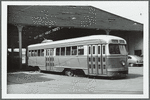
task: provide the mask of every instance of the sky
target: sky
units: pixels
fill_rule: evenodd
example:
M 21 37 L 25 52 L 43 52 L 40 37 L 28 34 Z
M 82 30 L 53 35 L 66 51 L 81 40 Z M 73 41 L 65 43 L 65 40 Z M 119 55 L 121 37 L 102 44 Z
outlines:
M 142 23 L 144 23 L 144 20 L 146 16 L 147 11 L 145 10 L 146 8 L 146 2 L 138 1 L 139 2 L 135 1 L 130 2 L 132 1 L 119 1 L 121 2 L 117 1 L 115 2 L 111 1 L 107 2 L 109 1 L 106 2 L 102 2 L 94 4 L 93 5 L 94 7 L 107 11 L 120 16 L 136 21 Z
M 148 10 L 146 10 L 148 7 L 148 2 L 146 1 L 77 1 L 79 2 L 75 1 L 77 2 L 67 2 L 67 6 L 68 5 L 73 5 L 71 4 L 78 5 L 83 5 L 87 6 L 86 5 L 95 7 L 108 12 L 124 17 L 143 24 L 148 12 Z M 65 5 L 66 3 L 63 3 L 62 1 L 61 5 Z

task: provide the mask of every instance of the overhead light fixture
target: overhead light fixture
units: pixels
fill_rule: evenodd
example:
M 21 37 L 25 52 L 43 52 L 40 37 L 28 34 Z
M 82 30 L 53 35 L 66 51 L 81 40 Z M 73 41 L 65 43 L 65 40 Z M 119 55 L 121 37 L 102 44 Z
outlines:
M 137 25 L 137 23 L 132 24 L 135 25 Z
M 69 6 L 69 8 L 76 8 L 78 6 Z
M 115 21 L 115 19 L 111 18 L 107 20 L 110 22 Z
M 73 12 L 62 12 L 62 14 L 73 14 Z
M 70 18 L 73 19 L 73 20 L 77 18 L 75 17 Z

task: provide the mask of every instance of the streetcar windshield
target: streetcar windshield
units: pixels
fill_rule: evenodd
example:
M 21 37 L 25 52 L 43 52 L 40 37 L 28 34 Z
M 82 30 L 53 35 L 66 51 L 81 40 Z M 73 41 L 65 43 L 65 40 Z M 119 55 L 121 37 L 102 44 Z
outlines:
M 109 44 L 109 53 L 112 54 L 119 54 L 126 55 L 127 54 L 126 47 L 125 45 L 119 44 Z

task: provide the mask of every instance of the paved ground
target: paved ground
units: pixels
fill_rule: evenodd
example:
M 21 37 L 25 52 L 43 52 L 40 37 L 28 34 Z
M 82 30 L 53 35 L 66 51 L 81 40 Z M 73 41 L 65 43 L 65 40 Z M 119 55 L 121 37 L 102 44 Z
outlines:
M 8 75 L 7 82 L 7 93 L 10 94 L 143 94 L 143 67 L 129 67 L 129 75 L 124 79 L 111 79 L 99 77 L 94 78 L 80 77 L 70 77 L 62 75 L 61 75 L 58 73 L 44 73 L 24 71 L 16 72 L 11 72 L 6 75 Z

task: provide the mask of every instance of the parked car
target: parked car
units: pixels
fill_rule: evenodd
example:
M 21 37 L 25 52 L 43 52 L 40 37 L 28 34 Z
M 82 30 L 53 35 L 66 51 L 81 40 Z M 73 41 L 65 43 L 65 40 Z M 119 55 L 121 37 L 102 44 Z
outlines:
M 143 57 L 142 57 L 135 55 L 128 55 L 128 63 L 130 67 L 134 67 L 132 66 L 136 65 L 140 66 L 138 65 L 143 65 Z

